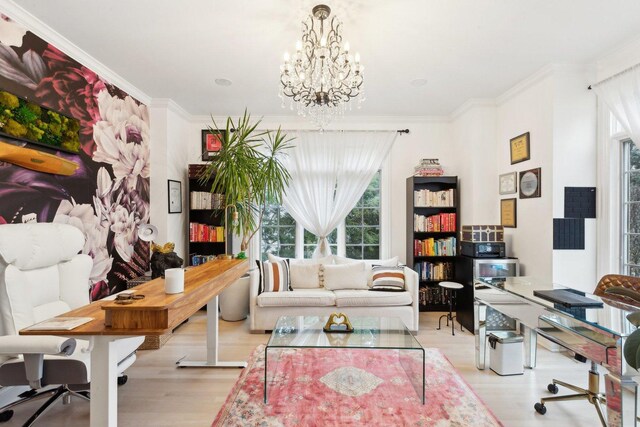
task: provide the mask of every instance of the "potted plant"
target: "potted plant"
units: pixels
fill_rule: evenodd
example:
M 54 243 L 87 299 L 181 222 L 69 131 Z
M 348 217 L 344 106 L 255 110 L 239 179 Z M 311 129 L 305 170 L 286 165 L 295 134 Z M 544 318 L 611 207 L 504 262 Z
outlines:
M 267 204 L 274 203 L 281 204 L 283 193 L 290 180 L 290 175 L 282 162 L 282 157 L 290 147 L 289 140 L 279 127 L 277 131 L 260 131 L 256 129 L 261 121 L 251 122 L 251 117 L 246 110 L 236 123 L 230 116 L 226 121 L 226 126 L 221 136 L 221 147 L 217 155 L 209 161 L 201 177 L 202 182 L 211 182 L 211 192 L 223 194 L 223 203 L 225 226 L 241 239 L 239 258 L 243 258 L 251 240 L 259 230 Z M 215 133 L 220 131 L 212 117 L 213 127 L 209 127 L 209 131 Z M 248 283 L 246 289 L 246 304 L 248 312 Z M 223 300 L 221 299 L 221 312 L 224 313 L 223 306 Z

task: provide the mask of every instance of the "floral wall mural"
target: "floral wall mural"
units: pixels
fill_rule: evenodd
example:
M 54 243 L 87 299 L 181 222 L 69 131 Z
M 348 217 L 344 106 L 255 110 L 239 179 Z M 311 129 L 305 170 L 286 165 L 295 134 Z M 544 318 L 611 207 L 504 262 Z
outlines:
M 85 233 L 86 241 L 83 253 L 89 254 L 94 260 L 90 288 L 93 300 L 124 289 L 127 279 L 142 274 L 148 267 L 149 245 L 137 238 L 137 227 L 149 221 L 149 187 L 150 183 L 149 118 L 147 107 L 56 48 L 1 14 L 0 25 L 0 89 L 80 120 L 80 153 L 76 155 L 59 152 L 55 154 L 80 164 L 80 168 L 71 177 L 37 172 L 0 162 L 0 223 L 41 222 L 59 222 L 74 225 Z

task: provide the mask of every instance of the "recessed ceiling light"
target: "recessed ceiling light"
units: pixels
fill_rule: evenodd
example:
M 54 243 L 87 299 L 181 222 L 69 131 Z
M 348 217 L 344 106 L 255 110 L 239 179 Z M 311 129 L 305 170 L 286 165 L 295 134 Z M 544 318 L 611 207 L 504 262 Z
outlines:
M 418 87 L 423 86 L 427 84 L 427 79 L 421 78 L 417 79 L 415 79 L 410 82 L 411 85 L 415 87 Z
M 232 85 L 232 81 L 224 78 L 217 78 L 216 80 L 215 78 L 215 83 L 220 86 L 230 86 Z

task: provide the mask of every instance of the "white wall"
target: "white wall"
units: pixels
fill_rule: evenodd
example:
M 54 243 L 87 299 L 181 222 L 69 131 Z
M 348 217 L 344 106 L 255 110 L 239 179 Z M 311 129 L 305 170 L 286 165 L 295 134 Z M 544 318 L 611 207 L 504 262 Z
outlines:
M 156 99 L 152 101 L 149 109 L 151 124 L 151 208 L 150 223 L 158 227 L 158 235 L 157 242 L 162 243 L 170 241 L 175 243 L 176 253 L 184 259 L 188 257 L 186 240 L 187 226 L 187 191 L 186 168 L 188 161 L 188 142 L 192 138 L 189 132 L 190 126 L 183 111 L 173 101 Z M 182 213 L 168 214 L 168 183 L 169 179 L 182 182 Z
M 390 180 L 391 199 L 389 212 L 391 225 L 389 254 L 393 256 L 398 255 L 403 262 L 406 260 L 406 178 L 412 175 L 414 168 L 422 158 L 439 158 L 447 175 L 458 175 L 463 169 L 460 162 L 460 156 L 456 155 L 452 142 L 450 122 L 445 118 L 433 118 L 362 117 L 350 119 L 345 118 L 329 127 L 347 130 L 387 130 L 410 129 L 410 134 L 402 134 L 398 136 L 389 155 L 390 170 L 386 172 Z M 201 145 L 200 132 L 211 124 L 211 117 L 194 117 L 190 123 L 188 159 L 192 163 L 200 162 Z M 295 116 L 273 116 L 264 118 L 260 126 L 265 129 L 276 129 L 279 125 L 284 130 L 314 129 L 308 120 Z M 216 123 L 221 127 L 224 123 L 223 118 L 215 117 Z

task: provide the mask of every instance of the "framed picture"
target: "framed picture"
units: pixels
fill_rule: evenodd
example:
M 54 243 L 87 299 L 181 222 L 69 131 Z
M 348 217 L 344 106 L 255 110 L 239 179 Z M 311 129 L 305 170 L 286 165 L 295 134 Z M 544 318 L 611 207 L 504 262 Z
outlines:
M 514 164 L 525 161 L 530 159 L 530 136 L 529 131 L 523 134 L 511 139 L 510 142 L 510 154 L 511 164 Z
M 182 213 L 182 201 L 181 182 L 173 180 L 168 180 L 168 213 Z
M 511 198 L 509 199 L 502 199 L 500 202 L 500 213 L 501 225 L 504 227 L 513 228 L 517 227 L 517 198 Z
M 521 199 L 541 197 L 541 168 L 536 168 L 525 171 L 519 172 L 520 190 L 519 195 Z
M 220 150 L 222 146 L 222 140 L 224 136 L 224 131 L 220 130 L 216 131 L 207 130 L 201 130 L 202 144 L 202 160 L 205 161 L 211 160 Z
M 499 175 L 499 194 L 502 195 L 509 194 L 513 194 L 517 192 L 517 173 L 515 172 L 508 173 Z

